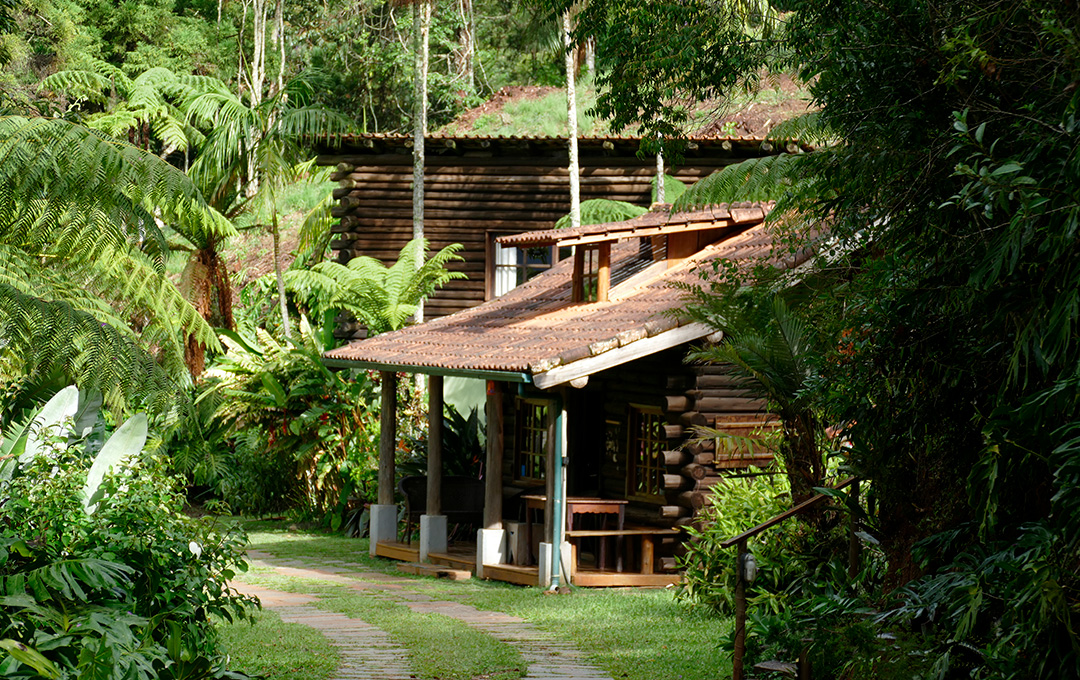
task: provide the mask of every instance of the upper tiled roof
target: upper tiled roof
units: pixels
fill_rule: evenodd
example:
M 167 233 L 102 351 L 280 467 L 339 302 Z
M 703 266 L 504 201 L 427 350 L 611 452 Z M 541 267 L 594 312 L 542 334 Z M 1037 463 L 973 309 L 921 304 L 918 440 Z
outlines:
M 586 225 L 571 228 L 542 230 L 500 237 L 496 241 L 505 246 L 527 247 L 555 243 L 570 245 L 642 236 L 650 236 L 675 230 L 702 228 L 713 229 L 731 225 L 761 222 L 775 204 L 755 202 L 741 202 L 670 214 L 670 204 L 655 205 L 650 211 L 637 217 L 620 222 Z
M 683 305 L 684 293 L 673 284 L 698 282 L 698 266 L 718 258 L 747 261 L 772 257 L 772 238 L 761 224 L 734 228 L 732 237 L 712 245 L 669 269 L 664 262 L 655 263 L 612 288 L 609 301 L 571 304 L 572 258 L 565 260 L 504 295 L 469 310 L 351 344 L 326 353 L 328 360 L 363 362 L 369 365 L 409 367 L 423 373 L 425 368 L 443 372 L 467 372 L 492 371 L 528 374 L 534 379 L 551 370 L 630 345 L 680 327 L 689 328 L 689 318 L 675 314 Z M 612 247 L 613 277 L 622 268 L 641 263 L 639 243 L 627 240 Z M 805 258 L 794 258 L 786 262 L 777 261 L 777 266 L 795 266 Z M 704 327 L 686 340 L 704 337 L 710 331 Z
M 434 152 L 462 152 L 466 150 L 491 152 L 500 149 L 521 153 L 525 148 L 548 154 L 556 150 L 566 151 L 568 137 L 531 135 L 517 136 L 461 135 L 429 133 L 425 138 L 425 147 Z M 791 153 L 812 150 L 812 147 L 794 140 L 779 140 L 758 136 L 704 136 L 685 139 L 684 152 L 689 156 L 701 153 L 724 155 L 730 153 L 756 155 L 778 153 L 784 151 Z M 321 136 L 310 139 L 325 157 L 320 162 L 328 162 L 339 154 L 366 153 L 394 150 L 400 151 L 412 146 L 414 142 L 412 134 L 394 133 L 364 133 Z M 579 136 L 577 142 L 582 152 L 605 155 L 609 153 L 624 157 L 637 154 L 642 137 L 625 135 Z

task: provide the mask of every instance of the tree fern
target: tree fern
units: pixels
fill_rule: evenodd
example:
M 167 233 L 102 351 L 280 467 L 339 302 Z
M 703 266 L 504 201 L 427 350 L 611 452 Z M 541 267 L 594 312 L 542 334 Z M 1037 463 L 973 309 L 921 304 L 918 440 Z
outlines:
M 463 273 L 446 270 L 447 263 L 463 260 L 457 253 L 463 246 L 453 243 L 429 258 L 425 257 L 428 241 L 414 238 L 401 250 L 397 261 L 388 267 L 373 258 L 364 256 L 353 258 L 346 266 L 333 262 L 322 262 L 308 270 L 286 271 L 286 287 L 310 304 L 314 315 L 321 316 L 334 309 L 348 312 L 365 324 L 372 335 L 402 327 L 416 311 L 420 301 L 451 280 L 465 278 Z
M 97 317 L 74 308 L 65 301 L 48 301 L 25 294 L 5 284 L 0 284 L 0 338 L 4 342 L 0 354 L 0 376 L 7 394 L 16 396 L 51 378 L 54 371 L 60 371 L 72 377 L 81 385 L 98 387 L 110 403 L 122 409 L 137 401 L 157 410 L 165 409 L 176 396 L 177 385 L 175 377 L 167 373 L 144 347 L 140 346 L 130 333 L 101 322 Z
M 233 227 L 203 202 L 201 194 L 182 172 L 129 144 L 108 139 L 90 130 L 58 119 L 0 118 L 0 284 L 3 288 L 0 338 L 3 342 L 2 379 L 10 385 L 32 386 L 60 371 L 86 386 L 99 386 L 115 406 L 146 396 L 159 407 L 167 403 L 166 394 L 175 393 L 177 357 L 182 357 L 181 333 L 191 333 L 199 344 L 218 346 L 209 327 L 164 277 L 165 237 L 160 224 L 165 223 L 186 234 L 230 234 Z

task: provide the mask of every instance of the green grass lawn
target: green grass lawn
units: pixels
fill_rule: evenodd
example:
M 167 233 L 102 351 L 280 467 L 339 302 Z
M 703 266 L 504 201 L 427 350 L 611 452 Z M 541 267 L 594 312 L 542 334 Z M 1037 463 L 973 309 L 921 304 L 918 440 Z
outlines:
M 427 593 L 434 599 L 459 602 L 482 609 L 512 614 L 577 645 L 587 658 L 617 679 L 642 680 L 710 680 L 730 674 L 730 659 L 719 647 L 730 632 L 731 621 L 676 602 L 672 589 L 574 589 L 566 595 L 547 594 L 544 590 L 476 580 L 454 581 L 406 577 L 395 570 L 393 562 L 367 556 L 367 541 L 311 532 L 286 530 L 281 522 L 249 522 L 250 547 L 279 557 L 299 560 L 314 567 L 333 559 L 412 579 L 411 589 Z M 282 576 L 271 569 L 255 566 L 243 579 L 263 587 L 320 595 L 319 607 L 361 619 L 386 631 L 395 641 L 410 650 L 411 661 L 422 678 L 464 680 L 480 677 L 501 680 L 522 677 L 527 669 L 515 648 L 446 616 L 415 613 L 396 600 L 392 592 L 363 592 L 332 583 Z M 261 621 L 254 628 L 230 627 L 230 635 L 259 638 Z
M 218 627 L 222 643 L 230 656 L 229 669 L 270 680 L 322 680 L 332 677 L 338 665 L 339 657 L 325 637 L 313 628 L 297 623 L 284 623 L 274 611 L 265 610 L 255 613 L 254 624 L 247 622 L 223 623 Z

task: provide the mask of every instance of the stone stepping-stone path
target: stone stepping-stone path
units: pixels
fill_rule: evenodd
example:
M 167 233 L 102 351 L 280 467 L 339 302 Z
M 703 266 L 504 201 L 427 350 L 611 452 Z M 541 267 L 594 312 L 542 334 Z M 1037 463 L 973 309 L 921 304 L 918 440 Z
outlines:
M 414 611 L 449 616 L 516 648 L 529 666 L 524 680 L 611 680 L 611 676 L 586 660 L 575 646 L 535 627 L 521 618 L 498 612 L 482 610 L 461 603 L 437 600 L 417 589 L 418 581 L 336 561 L 329 561 L 316 569 L 298 560 L 277 559 L 267 552 L 248 551 L 249 560 L 272 568 L 281 575 L 327 582 L 401 602 Z M 263 588 L 237 581 L 234 585 L 242 592 L 259 596 L 263 606 L 278 613 L 284 621 L 308 625 L 322 632 L 341 655 L 342 664 L 333 680 L 411 680 L 418 676 L 409 669 L 407 649 L 394 643 L 385 632 L 361 620 L 316 608 L 319 596 L 290 593 Z

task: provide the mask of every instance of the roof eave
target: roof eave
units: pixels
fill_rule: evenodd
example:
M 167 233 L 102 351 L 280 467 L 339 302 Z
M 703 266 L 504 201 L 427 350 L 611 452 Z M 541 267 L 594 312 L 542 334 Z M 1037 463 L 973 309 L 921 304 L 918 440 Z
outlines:
M 716 330 L 698 322 L 693 322 L 619 347 L 598 355 L 592 356 L 567 364 L 560 365 L 547 371 L 532 375 L 532 381 L 539 389 L 549 389 L 629 362 L 689 342 L 701 339 L 713 334 Z
M 373 370 L 453 377 L 470 378 L 515 383 L 531 383 L 531 376 L 527 373 L 522 372 L 459 368 L 449 368 L 426 366 L 415 364 L 399 363 L 324 357 L 323 362 L 327 368 Z

